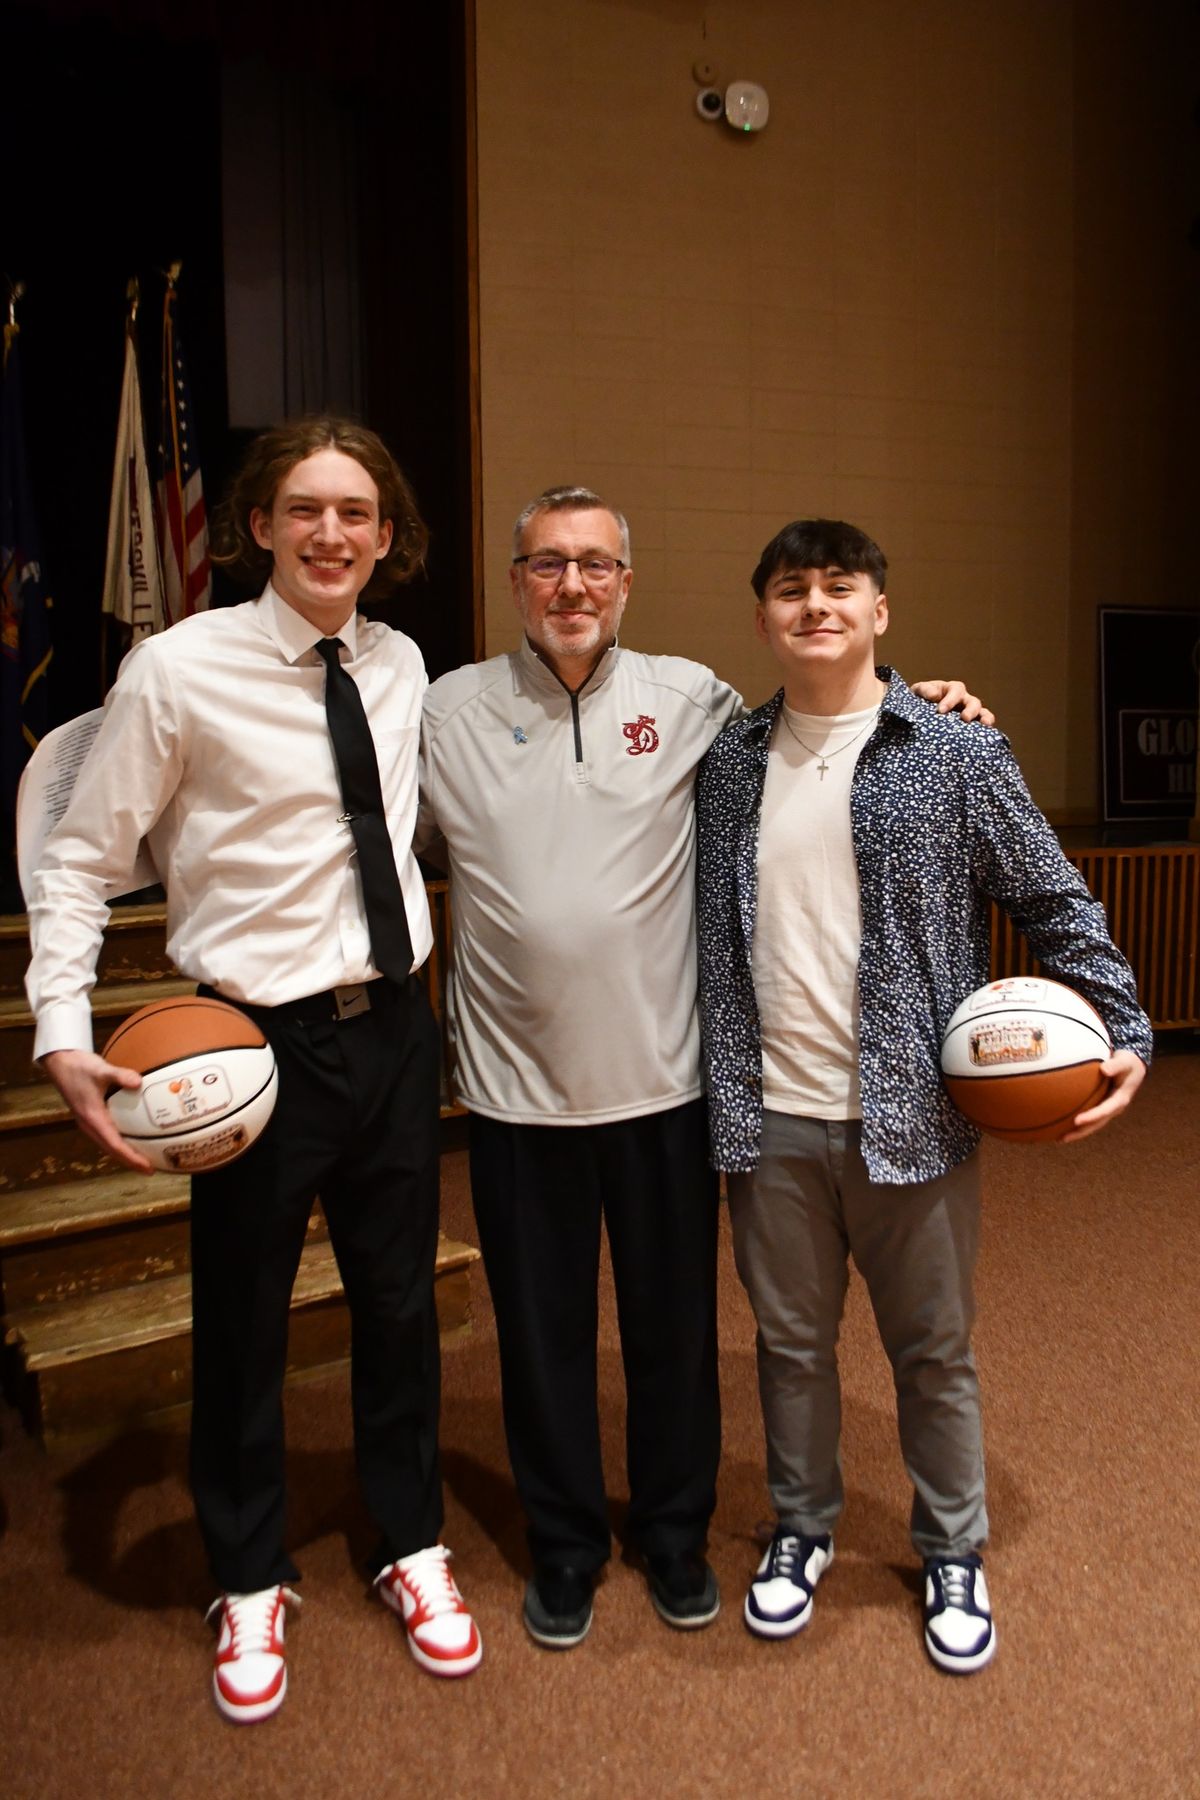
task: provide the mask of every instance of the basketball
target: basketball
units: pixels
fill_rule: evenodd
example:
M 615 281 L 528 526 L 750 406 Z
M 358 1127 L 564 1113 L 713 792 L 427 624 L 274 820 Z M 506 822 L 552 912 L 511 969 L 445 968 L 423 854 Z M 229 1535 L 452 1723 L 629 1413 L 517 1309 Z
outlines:
M 1047 978 L 1017 977 L 992 982 L 969 995 L 954 1012 L 942 1040 L 941 1063 L 946 1088 L 958 1109 L 985 1133 L 1016 1142 L 1057 1141 L 1069 1131 L 1077 1114 L 1101 1102 L 1111 1085 L 1098 1066 L 1112 1054 L 1110 1036 L 1096 1009 L 1070 988 Z
M 178 1173 L 197 1173 L 218 1168 L 240 1156 L 260 1135 L 274 1108 L 278 1082 L 274 1054 L 256 1024 L 236 1007 L 213 998 L 187 996 L 155 1002 L 134 1013 L 110 1036 L 102 1053 L 107 1062 L 134 1069 L 144 1077 L 140 1090 L 116 1089 L 108 1098 L 109 1111 L 120 1134 L 158 1169 Z

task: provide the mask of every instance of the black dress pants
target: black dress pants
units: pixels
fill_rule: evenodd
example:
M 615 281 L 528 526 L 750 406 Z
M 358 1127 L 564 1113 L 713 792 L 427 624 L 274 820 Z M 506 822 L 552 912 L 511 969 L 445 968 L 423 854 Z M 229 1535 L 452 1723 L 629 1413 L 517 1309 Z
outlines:
M 701 1101 L 627 1121 L 572 1127 L 513 1125 L 470 1116 L 471 1179 L 476 1220 L 497 1319 L 505 1426 L 515 1482 L 527 1516 L 534 1564 L 596 1571 L 610 1555 L 610 1530 L 601 1455 L 597 1384 L 598 1285 L 601 1221 L 606 1226 L 612 1261 L 625 1379 L 630 1542 L 646 1554 L 674 1554 L 702 1547 L 713 1508 L 720 1442 L 716 1322 L 717 1179 L 708 1166 L 705 1112 Z
M 194 1363 L 190 1481 L 213 1576 L 223 1591 L 248 1592 L 296 1578 L 297 1570 L 284 1548 L 285 1498 L 283 1398 L 290 1299 L 314 1199 L 319 1192 L 351 1314 L 351 1395 L 357 1469 L 367 1506 L 381 1534 L 375 1567 L 435 1542 L 443 1519 L 438 1451 L 439 1341 L 433 1292 L 438 1220 L 439 1036 L 424 991 L 415 977 L 402 986 L 372 983 L 373 1010 L 340 1022 L 302 1023 L 287 1010 L 246 1007 L 272 1043 L 279 1071 L 278 1101 L 270 1123 L 252 1150 L 226 1168 L 193 1178 L 191 1219 Z

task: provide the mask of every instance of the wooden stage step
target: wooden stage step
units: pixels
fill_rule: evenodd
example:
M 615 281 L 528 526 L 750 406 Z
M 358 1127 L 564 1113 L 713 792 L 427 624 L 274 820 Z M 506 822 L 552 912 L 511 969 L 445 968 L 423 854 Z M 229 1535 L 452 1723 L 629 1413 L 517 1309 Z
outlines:
M 113 1175 L 51 1185 L 18 1194 L 0 1194 L 0 1254 L 34 1242 L 60 1239 L 130 1222 L 186 1214 L 189 1207 L 189 1177 L 157 1173 L 149 1177 L 127 1170 Z
M 110 1156 L 78 1129 L 64 1101 L 50 1083 L 42 1083 L 15 1088 L 0 1088 L 0 1194 L 114 1173 L 116 1166 Z
M 92 996 L 91 1008 L 94 1021 L 94 1044 L 101 1051 L 108 1037 L 130 1015 L 151 1002 L 196 993 L 196 983 L 177 976 L 136 983 L 124 983 L 96 988 Z M 34 1022 L 27 1004 L 21 996 L 0 996 L 0 1082 L 9 1087 L 37 1084 L 42 1077 L 32 1061 Z
M 111 1435 L 188 1404 L 191 1392 L 189 1182 L 184 1177 L 135 1175 L 114 1161 L 79 1130 L 61 1097 L 31 1063 L 33 1027 L 22 984 L 28 957 L 27 920 L 0 915 L 0 1369 L 6 1394 L 22 1409 L 31 1430 L 47 1443 L 80 1435 Z M 131 1013 L 147 1003 L 196 991 L 171 965 L 165 954 L 165 904 L 153 902 L 110 910 L 92 1003 L 97 1047 Z M 311 1379 L 349 1357 L 349 1317 L 319 1202 L 314 1206 L 293 1299 L 288 1356 L 288 1379 Z M 480 1253 L 443 1237 L 439 1241 L 434 1291 L 443 1339 L 470 1330 L 470 1267 Z M 449 956 L 449 905 L 445 882 L 427 883 L 435 924 L 435 949 L 423 973 L 443 1031 L 443 1145 L 455 1142 L 458 1108 L 450 1092 L 440 973 Z
M 120 1168 L 116 1173 L 0 1194 L 0 1311 L 49 1305 L 186 1272 L 190 1266 L 188 1177 L 162 1174 L 143 1176 Z M 308 1222 L 309 1241 L 314 1243 L 329 1236 L 319 1203 Z
M 111 907 L 98 965 L 98 984 L 149 981 L 178 976 L 164 949 L 165 902 Z M 0 995 L 24 995 L 24 975 L 29 959 L 28 926 L 26 914 L 0 915 Z
M 62 1302 L 187 1271 L 190 1258 L 188 1231 L 189 1185 L 187 1178 L 162 1174 L 147 1177 L 125 1171 L 0 1194 L 0 1290 L 5 1311 Z
M 45 1442 L 83 1432 L 116 1431 L 132 1421 L 187 1402 L 190 1391 L 190 1276 L 184 1273 L 41 1307 L 15 1308 L 6 1317 L 6 1343 L 25 1371 L 25 1385 L 20 1400 L 30 1422 Z M 289 1377 L 344 1363 L 349 1354 L 349 1317 L 331 1245 L 327 1241 L 309 1244 L 304 1251 L 293 1295 L 288 1364 Z M 434 1282 L 442 1337 L 454 1336 L 470 1327 L 469 1270 L 479 1251 L 441 1236 Z
M 191 1275 L 166 1278 L 42 1309 L 16 1309 L 6 1316 L 6 1342 L 20 1346 L 26 1368 L 36 1372 L 189 1333 L 191 1321 Z M 331 1243 L 324 1241 L 304 1247 L 293 1293 L 293 1311 L 341 1296 L 343 1291 Z M 469 1267 L 479 1256 L 479 1251 L 440 1235 L 436 1271 L 440 1275 Z
M 35 1129 L 71 1118 L 70 1110 L 53 1084 L 44 1081 L 15 1088 L 0 1088 L 0 1134 L 14 1134 L 26 1129 Z

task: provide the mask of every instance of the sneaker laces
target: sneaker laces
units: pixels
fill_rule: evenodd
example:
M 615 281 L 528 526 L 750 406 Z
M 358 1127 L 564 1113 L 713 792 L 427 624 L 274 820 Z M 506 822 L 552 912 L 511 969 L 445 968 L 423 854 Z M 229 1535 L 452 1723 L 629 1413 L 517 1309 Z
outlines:
M 968 1610 L 971 1604 L 971 1583 L 974 1572 L 970 1566 L 962 1563 L 948 1562 L 940 1565 L 938 1571 L 944 1606 Z
M 768 1577 L 780 1576 L 791 1579 L 794 1571 L 801 1558 L 802 1541 L 798 1536 L 789 1535 L 775 1539 L 771 1548 L 771 1558 L 768 1570 Z
M 417 1553 L 403 1565 L 402 1572 L 405 1581 L 416 1593 L 425 1612 L 431 1616 L 461 1609 L 462 1602 L 448 1568 L 452 1553 L 446 1546 L 436 1545 L 425 1551 Z
M 285 1587 L 278 1586 L 246 1594 L 225 1594 L 214 1601 L 206 1616 L 211 1619 L 222 1605 L 230 1628 L 232 1652 L 238 1657 L 258 1653 L 270 1653 L 274 1650 L 273 1625 L 277 1606 L 281 1601 L 299 1606 L 299 1596 Z

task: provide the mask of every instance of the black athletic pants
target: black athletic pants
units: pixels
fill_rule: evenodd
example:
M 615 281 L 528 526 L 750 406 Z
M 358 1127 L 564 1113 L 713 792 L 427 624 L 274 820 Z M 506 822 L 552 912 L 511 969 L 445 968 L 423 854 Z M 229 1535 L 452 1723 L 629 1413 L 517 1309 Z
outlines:
M 597 1385 L 597 1318 L 601 1220 L 607 1230 L 613 1268 L 626 1386 L 630 1542 L 647 1554 L 674 1554 L 702 1547 L 713 1508 L 720 1443 L 716 1329 L 717 1178 L 709 1168 L 702 1101 L 627 1121 L 578 1127 L 512 1125 L 470 1116 L 470 1163 L 475 1214 L 497 1320 L 506 1433 L 515 1482 L 527 1515 L 534 1563 L 596 1571 L 610 1556 L 610 1531 L 601 1456 Z
M 314 1197 L 320 1194 L 352 1319 L 352 1409 L 357 1468 L 367 1506 L 381 1534 L 375 1567 L 436 1542 L 443 1518 L 438 1454 L 439 1342 L 433 1292 L 438 1220 L 439 1035 L 424 991 L 415 976 L 405 984 L 372 983 L 373 1009 L 342 1022 L 302 1023 L 288 1010 L 247 1007 L 274 1047 L 279 1071 L 278 1102 L 265 1133 L 247 1154 L 227 1168 L 193 1178 L 191 1215 L 194 1379 L 190 1474 L 198 1518 L 216 1583 L 223 1591 L 252 1591 L 297 1577 L 284 1546 L 284 1429 L 282 1397 L 291 1295 Z

